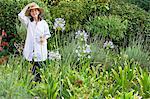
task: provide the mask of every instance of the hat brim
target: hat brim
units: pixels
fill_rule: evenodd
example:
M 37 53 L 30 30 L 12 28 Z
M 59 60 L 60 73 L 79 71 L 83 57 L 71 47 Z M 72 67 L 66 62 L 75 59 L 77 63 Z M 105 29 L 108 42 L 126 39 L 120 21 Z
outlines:
M 26 16 L 30 16 L 30 10 L 34 9 L 38 9 L 39 10 L 41 15 L 44 14 L 44 9 L 35 7 L 33 8 L 26 10 L 25 15 Z

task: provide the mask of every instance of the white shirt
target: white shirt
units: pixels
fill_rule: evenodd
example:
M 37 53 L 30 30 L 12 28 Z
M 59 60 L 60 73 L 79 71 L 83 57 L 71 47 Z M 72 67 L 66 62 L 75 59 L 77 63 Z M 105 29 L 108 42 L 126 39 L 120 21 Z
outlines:
M 27 34 L 25 42 L 24 50 L 23 51 L 23 56 L 29 61 L 33 61 L 31 60 L 38 61 L 45 61 L 47 58 L 47 39 L 51 36 L 50 34 L 48 25 L 46 21 L 44 20 L 42 20 L 36 23 L 35 21 L 31 22 L 29 18 L 26 16 L 25 15 L 25 11 L 26 11 L 28 7 L 26 6 L 18 15 L 20 21 L 26 26 L 27 30 Z M 42 45 L 40 42 L 40 37 L 43 36 L 46 38 L 46 39 L 44 43 Z

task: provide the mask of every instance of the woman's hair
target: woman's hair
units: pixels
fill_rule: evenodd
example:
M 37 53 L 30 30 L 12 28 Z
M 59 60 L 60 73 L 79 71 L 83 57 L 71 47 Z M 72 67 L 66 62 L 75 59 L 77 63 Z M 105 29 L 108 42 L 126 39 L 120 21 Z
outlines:
M 42 16 L 40 11 L 39 10 L 38 8 L 39 13 L 40 12 L 39 16 L 38 14 L 38 18 L 40 21 L 44 18 Z M 35 21 L 34 20 L 30 13 L 29 14 L 31 18 L 30 19 L 31 22 Z

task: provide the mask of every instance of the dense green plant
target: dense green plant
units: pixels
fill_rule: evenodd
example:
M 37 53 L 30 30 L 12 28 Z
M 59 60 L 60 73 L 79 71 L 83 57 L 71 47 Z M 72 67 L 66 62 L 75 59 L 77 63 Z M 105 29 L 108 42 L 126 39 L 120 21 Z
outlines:
M 141 44 L 137 44 L 136 46 L 136 42 L 135 44 L 133 44 L 126 48 L 124 53 L 125 53 L 130 60 L 133 59 L 135 60 L 133 61 L 137 61 L 140 65 L 141 63 L 142 68 L 143 67 L 149 68 L 150 63 L 149 59 L 150 59 L 149 53 L 150 54 L 148 51 L 144 51 L 144 49 L 143 49 Z
M 145 41 L 144 37 L 149 36 L 150 34 L 150 14 L 147 12 L 136 6 L 132 4 L 126 3 L 122 1 L 115 0 L 111 2 L 110 5 L 110 14 L 115 15 L 119 15 L 122 19 L 123 20 L 128 20 L 128 24 L 127 33 L 125 37 L 126 37 L 124 43 L 126 43 L 127 46 L 129 39 L 130 38 L 136 38 L 134 37 L 138 38 L 142 36 Z
M 9 98 L 13 99 L 20 98 L 31 98 L 31 95 L 28 94 L 29 88 L 30 90 L 30 86 L 29 84 L 32 77 L 29 73 L 28 75 L 28 70 L 30 66 L 30 65 L 25 62 L 20 57 L 16 58 L 14 59 L 16 60 L 10 60 L 15 58 L 14 57 L 10 57 L 10 59 L 7 64 L 3 65 L 1 65 L 0 76 L 0 98 L 3 99 Z
M 32 95 L 37 96 L 42 98 L 55 99 L 57 98 L 59 89 L 58 86 L 59 82 L 58 84 L 58 80 L 59 76 L 58 75 L 55 79 L 54 76 L 53 77 L 52 73 L 49 73 L 49 69 L 48 69 L 44 71 L 43 69 L 42 74 L 43 75 L 42 78 L 43 82 L 42 80 L 42 83 L 39 84 L 32 89 L 31 90 Z
M 1 13 L 0 16 L 1 17 L 0 20 L 0 28 L 5 30 L 11 33 L 12 31 L 12 33 L 16 33 L 15 23 L 17 16 L 19 12 L 19 10 L 21 6 L 21 5 L 25 5 L 23 3 L 19 4 L 20 3 L 15 1 L 17 0 L 1 0 L 0 3 L 0 10 L 1 8 L 0 13 Z
M 143 1 L 139 0 L 123 0 L 126 2 L 134 4 L 142 8 L 147 11 L 150 11 L 150 1 L 148 0 L 141 0 Z
M 132 81 L 135 79 L 136 75 L 135 71 L 135 67 L 131 67 L 130 69 L 129 65 L 131 64 L 127 64 L 124 68 L 124 70 L 120 65 L 117 70 L 119 71 L 114 71 L 116 70 L 112 69 L 113 75 L 114 80 L 115 78 L 115 83 L 114 87 L 117 87 L 117 90 L 122 92 L 126 91 L 125 92 L 128 90 L 132 89 L 133 86 Z
M 27 31 L 26 30 L 25 26 L 23 24 L 19 24 L 18 20 L 17 22 L 16 20 L 16 27 L 17 33 L 21 39 L 21 40 L 25 41 Z
M 98 33 L 100 37 L 101 36 L 105 38 L 105 37 L 109 37 L 114 40 L 118 41 L 124 38 L 125 36 L 126 31 L 127 27 L 127 20 L 123 20 L 118 16 L 97 16 L 99 17 L 95 17 L 94 19 L 87 23 L 87 27 L 86 25 L 88 31 L 94 36 L 94 35 L 98 35 Z
M 28 98 L 38 97 L 41 98 L 63 98 L 68 99 L 73 98 L 97 98 L 95 99 L 104 98 L 110 99 L 112 98 L 116 98 L 120 99 L 122 97 L 130 97 L 141 96 L 146 98 L 149 97 L 149 76 L 148 71 L 145 71 L 140 68 L 138 68 L 139 66 L 135 61 L 131 62 L 127 59 L 121 62 L 118 62 L 121 60 L 117 60 L 118 64 L 113 63 L 115 67 L 110 67 L 113 69 L 108 70 L 100 64 L 95 65 L 89 64 L 89 62 L 84 63 L 79 65 L 81 66 L 77 69 L 75 69 L 73 65 L 77 65 L 75 64 L 70 64 L 70 62 L 64 61 L 53 61 L 47 62 L 47 65 L 40 69 L 42 79 L 41 83 L 30 82 L 32 78 L 31 74 L 29 71 L 30 67 L 31 69 L 31 64 L 27 64 L 29 63 L 21 58 L 23 57 L 10 57 L 10 59 L 8 63 L 4 65 L 1 65 L 0 76 L 1 80 L 0 81 L 0 97 L 5 99 L 6 98 L 11 98 L 13 99 L 22 97 L 23 99 Z M 124 67 L 120 66 L 123 65 L 120 63 L 124 63 Z M 134 93 L 131 91 L 134 90 Z M 36 86 L 32 85 L 36 84 Z M 138 93 L 139 95 L 135 94 Z
M 120 99 L 141 99 L 142 97 L 137 94 L 139 93 L 134 94 L 134 90 L 133 90 L 129 92 L 121 92 L 123 93 L 120 92 L 119 91 L 115 97 L 113 97 L 110 95 L 104 98 L 109 99 L 113 99 L 111 98 Z
M 145 71 L 142 70 L 142 68 L 139 68 L 137 71 L 139 72 L 137 73 L 138 75 L 137 79 L 140 86 L 140 91 L 141 95 L 145 98 L 149 98 L 150 96 L 150 74 Z
M 67 31 L 78 30 L 76 29 L 81 28 L 84 23 L 88 20 L 88 16 L 89 16 L 94 13 L 97 12 L 98 8 L 100 11 L 100 12 L 104 12 L 100 10 L 104 9 L 103 5 L 104 7 L 106 4 L 106 8 L 105 6 L 106 9 L 109 2 L 109 0 L 104 0 L 100 1 L 98 0 L 94 1 L 88 0 L 74 0 L 70 1 L 64 0 L 60 0 L 57 6 L 51 6 L 49 10 L 51 17 L 52 21 L 53 20 L 56 18 L 64 18 L 66 21 L 66 31 L 69 32 Z

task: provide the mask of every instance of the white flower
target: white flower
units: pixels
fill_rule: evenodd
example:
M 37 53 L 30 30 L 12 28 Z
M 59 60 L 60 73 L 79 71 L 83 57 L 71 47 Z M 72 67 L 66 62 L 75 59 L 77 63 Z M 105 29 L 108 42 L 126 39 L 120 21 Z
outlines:
M 91 57 L 89 54 L 88 56 L 89 60 Z
M 134 99 L 142 99 L 142 96 L 139 96 L 137 92 L 134 96 Z
M 113 50 L 114 46 L 114 45 L 112 41 L 106 41 L 103 46 L 103 48 L 112 48 Z
M 56 52 L 50 51 L 52 52 L 48 51 L 48 59 L 53 60 L 61 60 L 61 56 L 58 51 Z
M 88 37 L 87 33 L 83 30 L 81 30 L 83 31 L 79 30 L 75 33 L 76 35 L 75 39 L 76 38 L 82 40 L 80 41 L 85 41 L 86 42 Z
M 90 45 L 87 45 L 86 43 L 86 53 L 90 53 L 91 52 Z
M 79 31 L 75 32 L 75 37 L 77 41 L 77 47 L 75 51 L 77 53 L 78 59 L 78 60 L 86 58 L 90 58 L 89 59 L 91 58 L 90 54 L 91 52 L 90 45 L 87 44 L 88 35 L 87 34 L 84 30 L 77 30 Z
M 55 29 L 55 30 L 60 28 L 63 32 L 65 29 L 65 20 L 62 18 L 56 18 L 54 24 L 53 29 Z
M 76 53 L 78 53 L 78 50 L 75 50 Z

